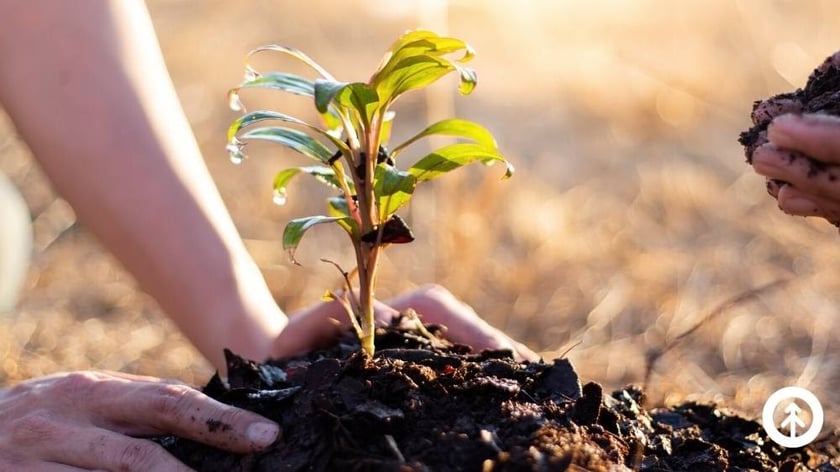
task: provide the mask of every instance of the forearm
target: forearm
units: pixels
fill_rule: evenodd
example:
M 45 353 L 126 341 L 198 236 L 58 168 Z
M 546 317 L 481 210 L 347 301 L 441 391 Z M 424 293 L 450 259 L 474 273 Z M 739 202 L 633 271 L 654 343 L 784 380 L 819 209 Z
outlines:
M 36 5 L 2 0 L 5 20 L 0 21 L 0 100 L 60 194 L 72 204 L 82 222 L 106 245 L 214 365 L 221 366 L 223 346 L 249 356 L 264 357 L 287 320 L 274 303 L 261 275 L 246 251 L 207 170 L 166 71 L 147 13 L 141 1 L 67 0 L 39 0 Z

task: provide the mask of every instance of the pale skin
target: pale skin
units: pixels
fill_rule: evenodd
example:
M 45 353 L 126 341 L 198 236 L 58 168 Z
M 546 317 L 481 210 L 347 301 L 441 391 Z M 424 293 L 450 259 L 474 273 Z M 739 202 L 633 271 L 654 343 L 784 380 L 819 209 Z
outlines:
M 757 173 L 769 178 L 788 182 L 780 186 L 774 186 L 769 189 L 776 196 L 780 209 L 792 215 L 822 217 L 835 224 L 840 222 L 840 118 L 832 116 L 815 114 L 794 115 L 786 114 L 775 118 L 768 129 L 768 138 L 770 142 L 758 148 L 753 156 L 753 165 Z M 813 171 L 805 156 L 825 164 L 824 168 L 818 171 Z
M 226 347 L 248 358 L 284 357 L 334 339 L 347 315 L 333 303 L 317 304 L 289 317 L 277 306 L 256 264 L 247 252 L 211 178 L 168 75 L 149 16 L 142 2 L 131 0 L 40 0 L 36 2 L 0 0 L 0 101 L 60 195 L 73 206 L 81 222 L 110 250 L 202 353 L 219 369 L 223 369 L 222 349 Z M 277 425 L 254 414 L 223 405 L 178 382 L 111 372 L 74 372 L 33 379 L 0 391 L 0 470 L 57 471 L 100 470 L 188 470 L 145 436 L 172 433 L 238 452 L 262 449 L 279 438 Z M 483 348 L 510 348 L 519 358 L 536 360 L 536 354 L 489 325 L 441 286 L 426 286 L 381 305 L 377 314 L 381 320 L 410 307 L 422 313 L 426 321 L 448 325 L 451 340 Z M 208 428 L 207 420 L 222 421 L 231 428 Z
M 840 222 L 840 117 L 823 114 L 784 113 L 773 118 L 767 130 L 768 143 L 757 148 L 752 158 L 752 165 L 757 173 L 768 178 L 768 190 L 777 200 L 780 209 L 791 215 L 821 217 L 836 225 Z M 840 66 L 840 51 L 826 60 L 819 69 L 824 70 L 831 66 Z M 809 163 L 807 157 L 821 164 L 816 167 Z

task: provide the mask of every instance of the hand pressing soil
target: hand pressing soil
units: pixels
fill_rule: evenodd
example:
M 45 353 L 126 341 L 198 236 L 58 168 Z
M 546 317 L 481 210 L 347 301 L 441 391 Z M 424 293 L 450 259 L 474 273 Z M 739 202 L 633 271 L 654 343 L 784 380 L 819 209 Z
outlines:
M 751 116 L 753 127 L 741 133 L 739 141 L 744 147 L 748 163 L 752 164 L 757 173 L 767 178 L 767 190 L 778 202 L 781 209 L 792 215 L 822 217 L 836 225 L 840 225 L 840 51 L 825 60 L 810 76 L 804 88 L 755 102 Z

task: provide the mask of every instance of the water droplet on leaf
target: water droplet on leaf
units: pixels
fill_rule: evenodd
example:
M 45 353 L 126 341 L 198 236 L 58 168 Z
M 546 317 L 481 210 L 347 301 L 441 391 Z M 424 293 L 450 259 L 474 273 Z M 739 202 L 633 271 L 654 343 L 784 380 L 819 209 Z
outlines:
M 242 164 L 243 160 L 244 162 L 244 157 L 245 156 L 240 153 L 232 153 L 230 156 L 230 160 L 233 164 L 238 165 Z
M 229 153 L 231 162 L 234 164 L 239 165 L 245 160 L 246 156 L 242 150 L 244 146 L 242 142 L 235 138 L 226 146 L 226 149 Z
M 280 189 L 275 189 L 273 193 L 273 203 L 277 205 L 282 206 L 287 203 L 287 193 L 285 187 Z
M 234 111 L 244 111 L 244 105 L 240 99 L 237 88 L 228 92 L 228 104 L 230 108 Z
M 257 79 L 261 74 L 249 66 L 246 66 L 245 72 L 244 75 L 244 81 L 248 82 Z

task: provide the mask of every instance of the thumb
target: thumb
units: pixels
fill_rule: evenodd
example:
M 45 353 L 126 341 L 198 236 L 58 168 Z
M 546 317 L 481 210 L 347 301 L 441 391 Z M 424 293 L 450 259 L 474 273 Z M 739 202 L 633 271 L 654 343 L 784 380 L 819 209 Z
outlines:
M 316 304 L 290 316 L 289 323 L 276 339 L 271 353 L 272 357 L 281 358 L 301 354 L 309 350 L 324 347 L 336 339 L 351 326 L 349 315 L 341 304 L 335 300 Z M 387 323 L 399 313 L 394 309 L 376 300 L 374 308 L 376 323 Z

